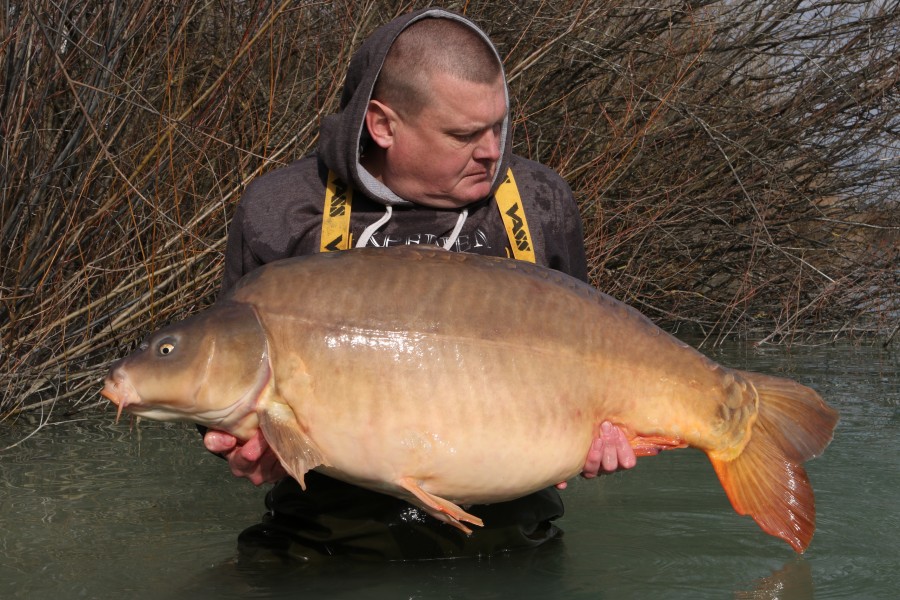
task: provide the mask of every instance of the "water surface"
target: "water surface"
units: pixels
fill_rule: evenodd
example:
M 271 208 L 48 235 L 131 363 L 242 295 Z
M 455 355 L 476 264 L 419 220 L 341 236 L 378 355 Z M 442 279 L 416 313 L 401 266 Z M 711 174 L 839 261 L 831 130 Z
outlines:
M 900 353 L 869 347 L 765 348 L 733 345 L 710 354 L 723 364 L 791 377 L 816 388 L 842 415 L 834 441 L 823 456 L 807 464 L 817 498 L 818 530 L 806 554 L 798 557 L 785 543 L 762 533 L 750 519 L 734 514 L 705 456 L 686 449 L 640 460 L 637 469 L 592 481 L 576 480 L 564 494 L 568 514 L 561 520 L 564 539 L 532 552 L 514 553 L 488 559 L 378 564 L 335 560 L 324 567 L 308 568 L 279 564 L 237 563 L 236 535 L 261 516 L 264 490 L 230 476 L 224 463 L 204 451 L 192 426 L 143 422 L 135 429 L 125 420 L 116 426 L 113 410 L 96 410 L 34 432 L 36 417 L 0 424 L 0 448 L 14 447 L 0 451 L 0 598 L 107 598 L 111 597 L 270 598 L 719 598 L 760 599 L 895 598 L 900 585 L 898 572 L 900 440 Z

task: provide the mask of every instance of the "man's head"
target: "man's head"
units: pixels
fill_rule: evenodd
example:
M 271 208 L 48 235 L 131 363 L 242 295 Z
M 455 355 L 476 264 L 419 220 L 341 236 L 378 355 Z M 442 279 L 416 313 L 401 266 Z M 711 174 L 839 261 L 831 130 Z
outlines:
M 494 51 L 478 32 L 462 23 L 447 18 L 428 18 L 414 23 L 398 36 L 387 55 L 367 110 L 366 122 L 373 144 L 362 161 L 370 172 L 402 199 L 439 208 L 456 208 L 484 198 L 490 191 L 500 155 L 502 128 L 507 112 L 506 90 L 501 67 Z
M 442 73 L 467 82 L 493 85 L 502 75 L 502 70 L 493 50 L 477 31 L 459 21 L 443 18 L 426 18 L 412 24 L 401 33 L 391 46 L 380 72 L 373 93 L 373 98 L 387 104 L 407 116 L 415 116 L 429 103 L 433 95 L 431 78 L 433 74 Z

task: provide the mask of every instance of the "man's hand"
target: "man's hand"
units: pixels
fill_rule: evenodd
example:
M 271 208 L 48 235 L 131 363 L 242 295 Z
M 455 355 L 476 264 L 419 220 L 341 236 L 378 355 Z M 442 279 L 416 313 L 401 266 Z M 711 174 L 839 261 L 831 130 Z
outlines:
M 582 474 L 586 478 L 592 478 L 601 473 L 610 473 L 620 469 L 630 469 L 636 465 L 636 455 L 628 440 L 620 429 L 608 421 L 604 421 L 601 425 L 600 434 L 593 442 L 586 459 Z M 567 487 L 567 482 L 560 482 L 556 487 L 561 490 Z
M 210 451 L 226 458 L 233 474 L 238 477 L 245 477 L 255 485 L 259 486 L 265 483 L 275 482 L 287 476 L 287 473 L 282 466 L 260 431 L 245 443 L 241 445 L 235 437 L 222 431 L 208 430 L 203 439 L 205 447 Z

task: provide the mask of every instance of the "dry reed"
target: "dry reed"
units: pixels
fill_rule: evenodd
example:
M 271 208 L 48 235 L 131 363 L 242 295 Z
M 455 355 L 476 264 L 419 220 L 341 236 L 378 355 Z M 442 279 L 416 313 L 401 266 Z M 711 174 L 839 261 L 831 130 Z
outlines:
M 887 344 L 900 319 L 898 105 L 900 14 L 897 2 L 610 2 L 444 2 L 485 26 L 504 56 L 515 102 L 516 151 L 552 166 L 568 179 L 581 204 L 594 283 L 673 329 L 690 324 L 715 342 L 733 334 L 777 342 L 883 334 Z M 215 298 L 227 225 L 243 188 L 251 178 L 314 150 L 320 117 L 334 111 L 348 57 L 374 27 L 422 3 L 355 1 L 220 2 L 89 0 L 29 0 L 0 6 L 0 254 L 0 417 L 61 403 L 59 414 L 87 405 L 109 360 L 125 353 L 149 330 L 206 306 Z

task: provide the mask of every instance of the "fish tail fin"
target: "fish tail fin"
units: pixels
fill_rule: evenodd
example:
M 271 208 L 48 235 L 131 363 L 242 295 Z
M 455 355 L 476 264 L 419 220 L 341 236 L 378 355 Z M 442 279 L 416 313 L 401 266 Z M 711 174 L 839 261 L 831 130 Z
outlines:
M 750 515 L 764 531 L 785 540 L 798 552 L 803 552 L 811 541 L 815 528 L 815 514 L 814 495 L 802 463 L 822 453 L 831 440 L 838 418 L 837 412 L 830 408 L 814 390 L 790 380 L 756 373 L 740 372 L 741 376 L 755 388 L 759 398 L 757 419 L 751 429 L 749 441 L 739 455 L 729 460 L 716 458 L 710 453 L 710 459 L 724 489 L 735 510 L 742 515 Z

